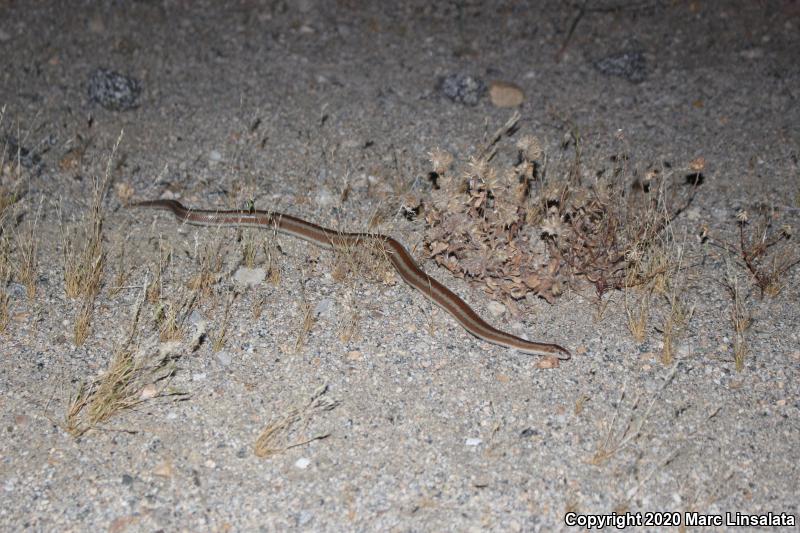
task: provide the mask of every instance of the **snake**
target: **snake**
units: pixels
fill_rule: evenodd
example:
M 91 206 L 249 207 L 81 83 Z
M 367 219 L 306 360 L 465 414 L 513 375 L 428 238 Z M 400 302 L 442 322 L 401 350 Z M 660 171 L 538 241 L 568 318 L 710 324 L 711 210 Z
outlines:
M 311 243 L 324 249 L 333 250 L 367 246 L 383 252 L 400 278 L 450 315 L 468 332 L 478 338 L 493 344 L 517 350 L 523 353 L 566 360 L 572 356 L 568 350 L 557 344 L 530 341 L 493 327 L 483 319 L 460 297 L 428 274 L 420 267 L 405 247 L 392 237 L 376 233 L 345 232 L 327 228 L 285 213 L 252 209 L 230 210 L 216 210 L 188 208 L 178 201 L 171 198 L 136 202 L 127 207 L 146 208 L 170 211 L 180 223 L 202 226 L 267 228 Z

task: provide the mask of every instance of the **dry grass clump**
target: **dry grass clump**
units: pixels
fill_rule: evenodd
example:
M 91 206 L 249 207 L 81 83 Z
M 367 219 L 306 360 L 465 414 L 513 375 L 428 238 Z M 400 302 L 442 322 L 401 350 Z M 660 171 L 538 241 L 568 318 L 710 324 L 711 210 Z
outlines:
M 27 295 L 31 299 L 35 296 L 38 273 L 38 242 L 37 228 L 41 210 L 41 200 L 33 218 L 19 210 L 20 202 L 24 194 L 27 173 L 25 169 L 32 169 L 37 165 L 39 156 L 32 154 L 14 135 L 3 135 L 0 144 L 0 332 L 7 326 L 9 296 L 4 290 L 13 278 L 25 286 Z M 0 110 L 0 129 L 3 125 L 7 106 L 3 106 Z
M 103 206 L 111 179 L 113 161 L 123 137 L 122 131 L 113 148 L 102 177 L 96 176 L 93 180 L 92 198 L 88 214 L 74 230 L 64 229 L 62 234 L 63 248 L 65 294 L 72 299 L 81 298 L 73 329 L 75 345 L 82 345 L 88 336 L 95 300 L 101 289 L 103 273 L 106 265 L 107 253 L 103 246 L 103 227 L 105 215 Z
M 591 179 L 586 178 L 578 133 L 573 133 L 568 145 L 573 146 L 573 157 L 567 168 L 555 175 L 548 168 L 548 158 L 537 139 L 529 136 L 522 137 L 516 144 L 513 162 L 504 166 L 494 161 L 501 139 L 513 133 L 518 119 L 517 115 L 492 137 L 484 150 L 461 166 L 459 173 L 451 172 L 454 157 L 438 149 L 429 154 L 438 189 L 434 190 L 426 217 L 429 227 L 426 238 L 431 257 L 457 275 L 482 283 L 494 299 L 504 302 L 513 311 L 517 310 L 514 302 L 531 293 L 552 302 L 567 288 L 586 284 L 593 287 L 600 303 L 606 291 L 642 285 L 663 274 L 666 266 L 653 262 L 653 249 L 672 220 L 690 204 L 695 186 L 679 187 L 673 182 L 668 168 L 652 167 L 642 174 L 630 167 L 626 156 L 611 157 L 611 167 L 597 169 Z
M 752 324 L 752 317 L 746 302 L 747 297 L 739 283 L 739 280 L 729 261 L 726 265 L 726 274 L 724 282 L 724 286 L 731 300 L 730 315 L 731 324 L 734 330 L 733 339 L 733 345 L 735 368 L 739 372 L 744 369 L 744 362 L 749 350 L 747 339 L 745 333 Z
M 142 353 L 138 353 L 136 339 L 140 313 L 144 297 L 136 305 L 130 331 L 125 341 L 114 351 L 111 362 L 105 372 L 93 381 L 81 383 L 76 393 L 70 398 L 64 420 L 64 429 L 76 437 L 98 426 L 123 410 L 130 409 L 143 402 L 156 397 L 165 396 L 168 380 L 174 373 L 174 362 L 169 354 L 160 355 L 154 359 L 148 358 Z

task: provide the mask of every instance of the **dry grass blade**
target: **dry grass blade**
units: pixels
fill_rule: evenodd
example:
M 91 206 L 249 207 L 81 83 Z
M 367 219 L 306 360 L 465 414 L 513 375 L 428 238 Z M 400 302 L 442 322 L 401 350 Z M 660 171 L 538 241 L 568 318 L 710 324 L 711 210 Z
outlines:
M 730 263 L 726 262 L 726 268 L 725 287 L 731 299 L 730 319 L 734 330 L 734 336 L 733 345 L 735 369 L 741 372 L 744 368 L 744 362 L 749 350 L 747 340 L 745 333 L 752 323 L 751 315 L 746 304 L 746 298 L 742 291 L 735 273 Z
M 214 336 L 214 339 L 212 343 L 212 350 L 215 352 L 221 351 L 224 346 L 227 339 L 230 322 L 231 310 L 233 304 L 238 295 L 237 291 L 232 291 L 227 295 L 222 324 L 220 326 L 218 334 Z
M 17 235 L 17 246 L 20 257 L 17 263 L 17 278 L 26 288 L 27 297 L 32 300 L 36 292 L 36 284 L 38 276 L 38 245 L 40 238 L 37 232 L 37 228 L 43 201 L 43 197 L 39 203 L 36 214 L 33 221 L 28 221 L 27 230 Z
M 617 408 L 611 422 L 609 423 L 605 439 L 598 445 L 596 451 L 588 462 L 594 465 L 600 465 L 616 454 L 628 447 L 631 443 L 641 435 L 643 427 L 647 420 L 658 397 L 672 381 L 679 366 L 675 364 L 665 377 L 663 382 L 659 388 L 653 395 L 643 412 L 637 418 L 636 414 L 639 409 L 641 399 L 639 395 L 633 400 L 629 415 L 622 425 L 621 430 L 617 428 L 617 423 L 626 395 L 626 386 L 622 388 L 617 404 Z
M 330 434 L 326 433 L 300 438 L 288 444 L 289 436 L 294 430 L 297 423 L 302 425 L 301 431 L 306 431 L 311 419 L 317 414 L 334 409 L 340 403 L 325 396 L 328 390 L 327 384 L 323 384 L 315 390 L 309 399 L 302 405 L 292 407 L 276 421 L 270 423 L 262 432 L 257 439 L 254 446 L 254 452 L 257 457 L 269 457 L 283 452 L 289 449 L 307 444 L 313 441 L 327 438 Z

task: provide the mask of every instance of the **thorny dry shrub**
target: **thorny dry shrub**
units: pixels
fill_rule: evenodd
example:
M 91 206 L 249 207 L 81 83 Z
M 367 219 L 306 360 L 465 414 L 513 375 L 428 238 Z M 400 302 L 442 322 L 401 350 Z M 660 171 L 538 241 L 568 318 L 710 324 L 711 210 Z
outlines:
M 513 313 L 518 311 L 514 302 L 532 293 L 552 303 L 565 289 L 587 283 L 594 288 L 599 302 L 607 291 L 646 283 L 663 273 L 663 269 L 650 259 L 650 251 L 671 221 L 689 205 L 700 179 L 696 177 L 689 186 L 676 185 L 668 168 L 653 167 L 642 173 L 630 167 L 626 156 L 610 157 L 610 168 L 598 168 L 589 179 L 582 163 L 579 135 L 573 134 L 570 142 L 574 155 L 566 170 L 555 173 L 548 170 L 548 158 L 536 137 L 523 136 L 516 144 L 512 162 L 504 166 L 494 161 L 501 139 L 512 134 L 520 116 L 516 115 L 492 137 L 485 149 L 452 172 L 453 156 L 437 148 L 430 155 L 436 185 L 426 217 L 429 227 L 426 238 L 431 257 L 458 276 L 482 283 L 495 300 L 504 302 Z
M 788 271 L 800 262 L 800 251 L 792 241 L 793 228 L 787 223 L 781 223 L 782 213 L 773 207 L 762 204 L 756 207 L 752 217 L 747 210 L 742 209 L 736 214 L 737 238 L 733 240 L 709 237 L 707 228 L 700 237 L 707 238 L 710 243 L 726 251 L 732 256 L 748 271 L 753 282 L 760 291 L 761 296 L 777 296 L 783 288 Z

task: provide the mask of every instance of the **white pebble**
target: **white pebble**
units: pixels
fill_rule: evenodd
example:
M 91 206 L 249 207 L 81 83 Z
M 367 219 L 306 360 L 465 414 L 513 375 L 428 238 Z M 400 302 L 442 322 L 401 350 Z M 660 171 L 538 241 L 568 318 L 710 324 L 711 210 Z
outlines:
M 255 268 L 239 267 L 233 276 L 234 281 L 247 286 L 255 286 L 262 282 L 266 277 L 266 271 L 262 268 Z

